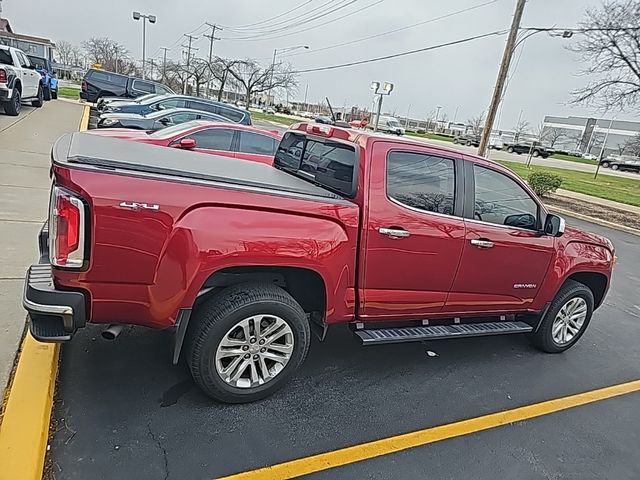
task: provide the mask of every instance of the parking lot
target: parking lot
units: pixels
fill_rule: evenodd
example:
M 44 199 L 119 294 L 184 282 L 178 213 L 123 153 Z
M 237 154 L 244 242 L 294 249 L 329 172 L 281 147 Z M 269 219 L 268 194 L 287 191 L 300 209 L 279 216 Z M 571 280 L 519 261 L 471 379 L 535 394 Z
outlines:
M 250 405 L 225 405 L 214 403 L 197 389 L 185 365 L 171 366 L 166 334 L 141 328 L 127 328 L 114 343 L 103 340 L 97 327 L 83 329 L 62 350 L 46 475 L 51 479 L 125 478 L 150 479 L 214 479 L 379 439 L 391 444 L 398 435 L 639 379 L 640 289 L 640 237 L 570 219 L 568 223 L 609 237 L 616 244 L 618 259 L 611 291 L 582 340 L 566 354 L 550 355 L 534 350 L 523 336 L 362 347 L 347 328 L 335 327 L 324 342 L 313 341 L 308 359 L 293 381 L 274 396 Z M 512 478 L 639 479 L 637 447 L 640 440 L 639 393 L 631 394 L 467 435 L 455 434 L 449 439 L 361 461 L 344 452 L 344 466 L 328 470 L 321 466 L 305 478 L 321 479 Z M 13 239 L 2 265 L 15 288 L 6 289 L 13 305 L 4 318 L 19 326 L 24 316 L 19 304 L 23 269 L 36 255 L 35 233 L 46 211 L 48 184 L 48 149 L 59 134 L 76 129 L 82 111 L 79 106 L 57 101 L 38 111 L 25 108 L 19 124 L 6 128 L 14 119 L 0 115 L 3 192 L 13 201 L 3 203 L 2 228 Z M 265 472 L 247 475 L 243 478 L 294 478 L 297 470 L 293 465 L 287 474 Z
M 638 339 L 640 328 L 638 237 L 574 221 L 575 225 L 610 236 L 618 248 L 619 260 L 611 293 L 581 342 L 567 354 L 549 355 L 534 350 L 523 336 L 367 347 L 363 347 L 346 328 L 334 328 L 324 343 L 314 341 L 304 367 L 291 383 L 274 396 L 253 405 L 216 405 L 198 390 L 184 365 L 171 366 L 165 334 L 142 329 L 128 329 L 113 343 L 104 342 L 96 328 L 86 329 L 63 348 L 55 412 L 55 434 L 52 441 L 50 470 L 59 478 L 212 479 L 408 432 L 603 387 L 640 378 Z M 637 412 L 640 394 L 634 394 L 467 436 L 452 439 L 310 475 L 304 478 L 325 479 L 345 478 L 398 479 L 435 478 L 520 478 L 631 479 L 640 476 L 636 453 L 640 424 Z M 265 473 L 247 478 L 293 478 Z

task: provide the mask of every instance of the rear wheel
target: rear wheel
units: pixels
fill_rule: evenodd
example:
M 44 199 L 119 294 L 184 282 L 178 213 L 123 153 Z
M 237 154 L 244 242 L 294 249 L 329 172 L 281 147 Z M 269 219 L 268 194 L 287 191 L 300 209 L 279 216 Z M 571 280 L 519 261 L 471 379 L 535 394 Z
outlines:
M 601 166 L 604 168 L 609 168 L 610 164 L 610 162 L 606 161 L 605 161 L 601 163 Z
M 58 97 L 58 90 L 56 89 L 51 91 L 51 95 L 52 99 L 57 99 Z
M 16 88 L 14 88 L 12 97 L 8 101 L 4 103 L 4 109 L 6 114 L 12 116 L 18 116 L 21 109 L 21 98 L 20 91 Z
M 33 107 L 39 108 L 43 106 L 43 99 L 44 95 L 43 91 L 44 89 L 42 85 L 41 84 L 38 88 L 37 98 L 31 102 Z
M 611 169 L 614 170 L 619 170 L 619 166 L 617 164 L 613 164 L 612 166 L 611 164 Z
M 44 87 L 43 92 L 43 99 L 46 101 L 50 101 L 52 98 L 52 91 L 49 85 L 48 87 Z
M 510 153 L 514 153 L 514 148 L 511 146 L 510 145 L 507 149 L 507 152 Z
M 540 156 L 540 152 L 538 150 L 534 150 L 532 153 L 533 158 L 534 157 L 538 157 Z
M 594 306 L 594 299 L 592 291 L 583 284 L 572 280 L 567 280 L 558 293 L 547 311 L 536 333 L 532 334 L 532 343 L 541 350 L 550 353 L 559 353 L 565 351 L 576 343 L 585 331 L 592 317 Z
M 187 351 L 189 368 L 195 381 L 206 394 L 218 401 L 229 403 L 247 403 L 269 396 L 283 386 L 303 362 L 307 354 L 310 342 L 310 329 L 304 312 L 298 303 L 283 289 L 273 284 L 240 284 L 225 289 L 198 308 L 190 326 Z

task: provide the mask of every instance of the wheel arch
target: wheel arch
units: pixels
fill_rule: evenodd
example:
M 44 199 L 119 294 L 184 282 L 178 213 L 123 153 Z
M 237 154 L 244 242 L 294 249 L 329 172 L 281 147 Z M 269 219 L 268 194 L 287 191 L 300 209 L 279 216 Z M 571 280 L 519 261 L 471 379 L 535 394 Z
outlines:
M 572 280 L 582 284 L 589 288 L 593 294 L 594 298 L 594 309 L 598 308 L 602 303 L 608 287 L 608 278 L 604 274 L 596 272 L 576 272 L 567 277 L 565 284 L 568 280 Z

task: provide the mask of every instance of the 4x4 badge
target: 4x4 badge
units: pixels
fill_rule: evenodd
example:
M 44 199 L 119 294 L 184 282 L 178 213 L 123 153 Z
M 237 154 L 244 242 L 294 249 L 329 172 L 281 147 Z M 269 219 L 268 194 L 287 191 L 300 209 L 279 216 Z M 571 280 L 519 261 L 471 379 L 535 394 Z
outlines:
M 124 201 L 119 204 L 120 207 L 127 208 L 135 210 L 144 209 L 158 211 L 159 209 L 159 205 L 155 204 L 151 204 L 134 202 L 128 202 Z

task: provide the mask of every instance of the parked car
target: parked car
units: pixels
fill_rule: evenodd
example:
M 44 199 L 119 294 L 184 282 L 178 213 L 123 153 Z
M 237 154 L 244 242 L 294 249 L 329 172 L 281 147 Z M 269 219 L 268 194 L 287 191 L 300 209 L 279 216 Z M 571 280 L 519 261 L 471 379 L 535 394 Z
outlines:
M 267 107 L 263 108 L 263 113 L 273 115 L 277 114 L 276 113 L 275 109 L 271 107 Z
M 598 156 L 594 155 L 590 153 L 583 153 L 585 154 L 581 154 L 577 155 L 580 156 L 585 159 L 590 160 L 598 160 Z
M 97 129 L 110 128 L 124 128 L 142 130 L 158 130 L 169 126 L 176 125 L 195 120 L 203 120 L 219 122 L 225 122 L 229 121 L 225 117 L 207 112 L 181 108 L 173 108 L 165 110 L 154 111 L 145 115 L 141 115 L 128 113 L 111 113 L 103 114 L 98 118 Z
M 201 120 L 195 120 L 154 131 L 147 131 L 113 128 L 91 130 L 92 134 L 150 144 L 224 156 L 265 163 L 271 165 L 281 137 L 276 131 L 267 131 L 244 125 L 227 123 L 217 123 Z
M 611 161 L 609 166 L 612 170 L 616 170 L 633 172 L 640 173 L 640 158 L 636 157 L 631 157 L 632 159 L 627 158 L 630 156 L 622 156 L 620 160 Z
M 114 96 L 128 98 L 133 98 L 150 93 L 167 94 L 175 94 L 170 88 L 156 82 L 151 81 L 107 71 L 96 69 L 89 69 L 82 80 L 80 96 L 84 100 L 95 103 L 102 97 L 110 97 Z
M 200 389 L 219 401 L 241 403 L 264 398 L 283 386 L 306 359 L 312 331 L 322 340 L 331 326 L 347 323 L 364 345 L 521 333 L 527 333 L 538 348 L 549 353 L 563 352 L 578 342 L 608 292 L 615 256 L 612 242 L 598 235 L 566 227 L 562 218 L 550 213 L 521 177 L 493 161 L 416 141 L 316 124 L 300 123 L 285 133 L 276 153 L 274 166 L 172 149 L 161 148 L 82 133 L 66 134 L 52 148 L 52 187 L 48 227 L 40 232 L 41 261 L 28 269 L 23 297 L 32 336 L 43 342 L 67 342 L 87 323 L 111 325 L 103 334 L 113 339 L 126 323 L 173 331 L 173 363 L 183 357 Z
M 506 149 L 508 153 L 527 154 L 531 153 L 532 157 L 541 157 L 546 159 L 554 153 L 555 153 L 553 149 L 546 147 L 542 145 L 537 142 L 531 143 L 514 143 L 506 145 Z
M 453 142 L 455 144 L 460 144 L 462 145 L 478 147 L 480 143 L 480 136 L 473 134 L 464 134 L 454 137 Z
M 600 166 L 604 168 L 612 167 L 613 164 L 615 164 L 619 167 L 616 169 L 620 169 L 620 165 L 624 163 L 632 163 L 640 160 L 638 157 L 630 155 L 625 155 L 611 154 L 604 158 L 600 162 Z
M 104 107 L 103 112 L 108 113 L 129 113 L 143 115 L 156 111 L 171 108 L 185 108 L 195 110 L 208 112 L 223 116 L 230 121 L 246 125 L 251 125 L 251 116 L 248 111 L 220 102 L 197 97 L 178 95 L 165 95 L 153 98 L 147 98 L 146 100 L 138 102 L 112 102 Z
M 3 45 L 0 45 L 0 106 L 3 107 L 6 114 L 12 116 L 17 116 L 21 109 L 21 101 L 31 100 L 31 105 L 38 108 L 43 106 L 44 92 L 41 75 L 37 72 L 35 67 L 29 60 L 24 52 L 16 48 Z
M 50 60 L 46 59 L 46 58 L 33 55 L 26 55 L 32 64 L 40 74 L 42 79 L 43 93 L 43 97 L 46 102 L 52 99 L 57 99 L 58 95 L 58 80 L 54 69 Z
M 133 99 L 126 99 L 126 100 L 121 97 L 114 96 L 110 97 L 101 97 L 96 103 L 96 108 L 99 112 L 103 110 L 109 105 L 121 105 L 133 103 L 140 103 L 148 101 L 151 99 L 162 96 L 163 94 L 152 93 L 148 94 L 142 95 Z

